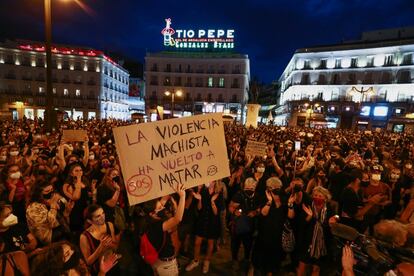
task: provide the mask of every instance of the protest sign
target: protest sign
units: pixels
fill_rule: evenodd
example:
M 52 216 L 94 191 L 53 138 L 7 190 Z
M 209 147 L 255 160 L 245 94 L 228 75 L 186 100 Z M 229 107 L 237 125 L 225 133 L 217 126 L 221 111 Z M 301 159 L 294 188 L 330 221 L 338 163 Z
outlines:
M 267 145 L 266 143 L 258 142 L 250 140 L 248 140 L 247 143 L 245 151 L 245 154 L 253 157 L 257 156 L 261 156 L 262 157 L 266 155 Z
M 86 130 L 63 130 L 63 134 L 62 139 L 66 142 L 72 142 L 85 141 L 88 136 Z
M 258 113 L 260 109 L 261 105 L 257 104 L 248 104 L 247 107 L 247 114 L 246 123 L 246 127 L 250 127 L 251 126 L 255 128 L 257 128 L 257 125 Z
M 178 184 L 184 184 L 185 188 L 189 188 L 226 177 L 230 175 L 226 144 L 225 143 L 223 122 L 221 112 L 212 114 L 192 116 L 178 119 L 173 119 L 114 128 L 113 131 L 117 150 L 126 187 L 129 203 L 133 205 L 173 193 Z

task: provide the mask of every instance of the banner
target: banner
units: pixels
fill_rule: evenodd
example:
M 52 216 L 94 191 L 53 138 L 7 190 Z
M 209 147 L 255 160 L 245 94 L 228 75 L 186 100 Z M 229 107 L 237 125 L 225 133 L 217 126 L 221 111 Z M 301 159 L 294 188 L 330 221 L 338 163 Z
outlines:
M 255 128 L 257 128 L 257 125 L 258 113 L 260 109 L 261 105 L 257 104 L 247 104 L 247 112 L 246 127 L 250 127 L 251 126 Z
M 85 141 L 88 136 L 86 130 L 63 130 L 63 134 L 62 139 L 66 142 L 72 142 Z
M 246 155 L 250 155 L 252 157 L 258 156 L 262 157 L 266 155 L 267 148 L 267 144 L 265 143 L 248 140 L 247 143 L 246 147 L 245 152 Z
M 146 201 L 173 193 L 178 184 L 184 184 L 185 188 L 189 188 L 226 177 L 230 175 L 227 151 L 225 142 L 223 122 L 221 113 L 213 113 L 206 115 L 200 115 L 156 122 L 119 127 L 113 129 L 114 136 L 124 178 L 129 202 L 131 206 Z

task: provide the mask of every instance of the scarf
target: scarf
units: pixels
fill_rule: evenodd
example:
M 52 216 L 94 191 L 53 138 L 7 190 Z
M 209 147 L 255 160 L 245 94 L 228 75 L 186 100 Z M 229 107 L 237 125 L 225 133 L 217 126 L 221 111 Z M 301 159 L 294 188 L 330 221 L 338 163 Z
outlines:
M 312 204 L 313 213 L 315 214 L 316 222 L 315 226 L 314 227 L 312 241 L 309 249 L 310 257 L 317 259 L 318 259 L 323 256 L 327 255 L 327 251 L 326 247 L 324 234 L 323 227 L 323 222 L 325 221 L 326 217 L 327 209 L 325 204 L 320 213 L 317 211 L 314 204 Z

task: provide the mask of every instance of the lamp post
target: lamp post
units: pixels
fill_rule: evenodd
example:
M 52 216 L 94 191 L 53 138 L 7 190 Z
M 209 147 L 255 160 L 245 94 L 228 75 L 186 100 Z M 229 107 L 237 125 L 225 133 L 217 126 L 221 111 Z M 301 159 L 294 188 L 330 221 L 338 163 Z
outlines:
M 165 91 L 164 95 L 165 94 L 167 96 L 171 96 L 171 118 L 174 118 L 174 102 L 175 96 L 180 97 L 182 96 L 182 91 L 180 90 L 174 91 L 174 87 L 172 90 L 172 92 L 168 91 Z
M 52 32 L 51 9 L 51 0 L 44 0 L 45 22 L 46 54 L 46 107 L 45 118 L 47 131 L 51 131 L 54 126 L 53 113 L 53 100 L 52 77 L 52 54 L 51 50 Z

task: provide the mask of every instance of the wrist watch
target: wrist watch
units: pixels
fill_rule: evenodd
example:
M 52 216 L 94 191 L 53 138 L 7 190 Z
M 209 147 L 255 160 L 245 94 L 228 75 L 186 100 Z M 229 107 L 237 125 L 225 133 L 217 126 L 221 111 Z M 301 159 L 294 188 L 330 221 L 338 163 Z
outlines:
M 288 207 L 289 209 L 293 209 L 293 203 L 288 203 Z

